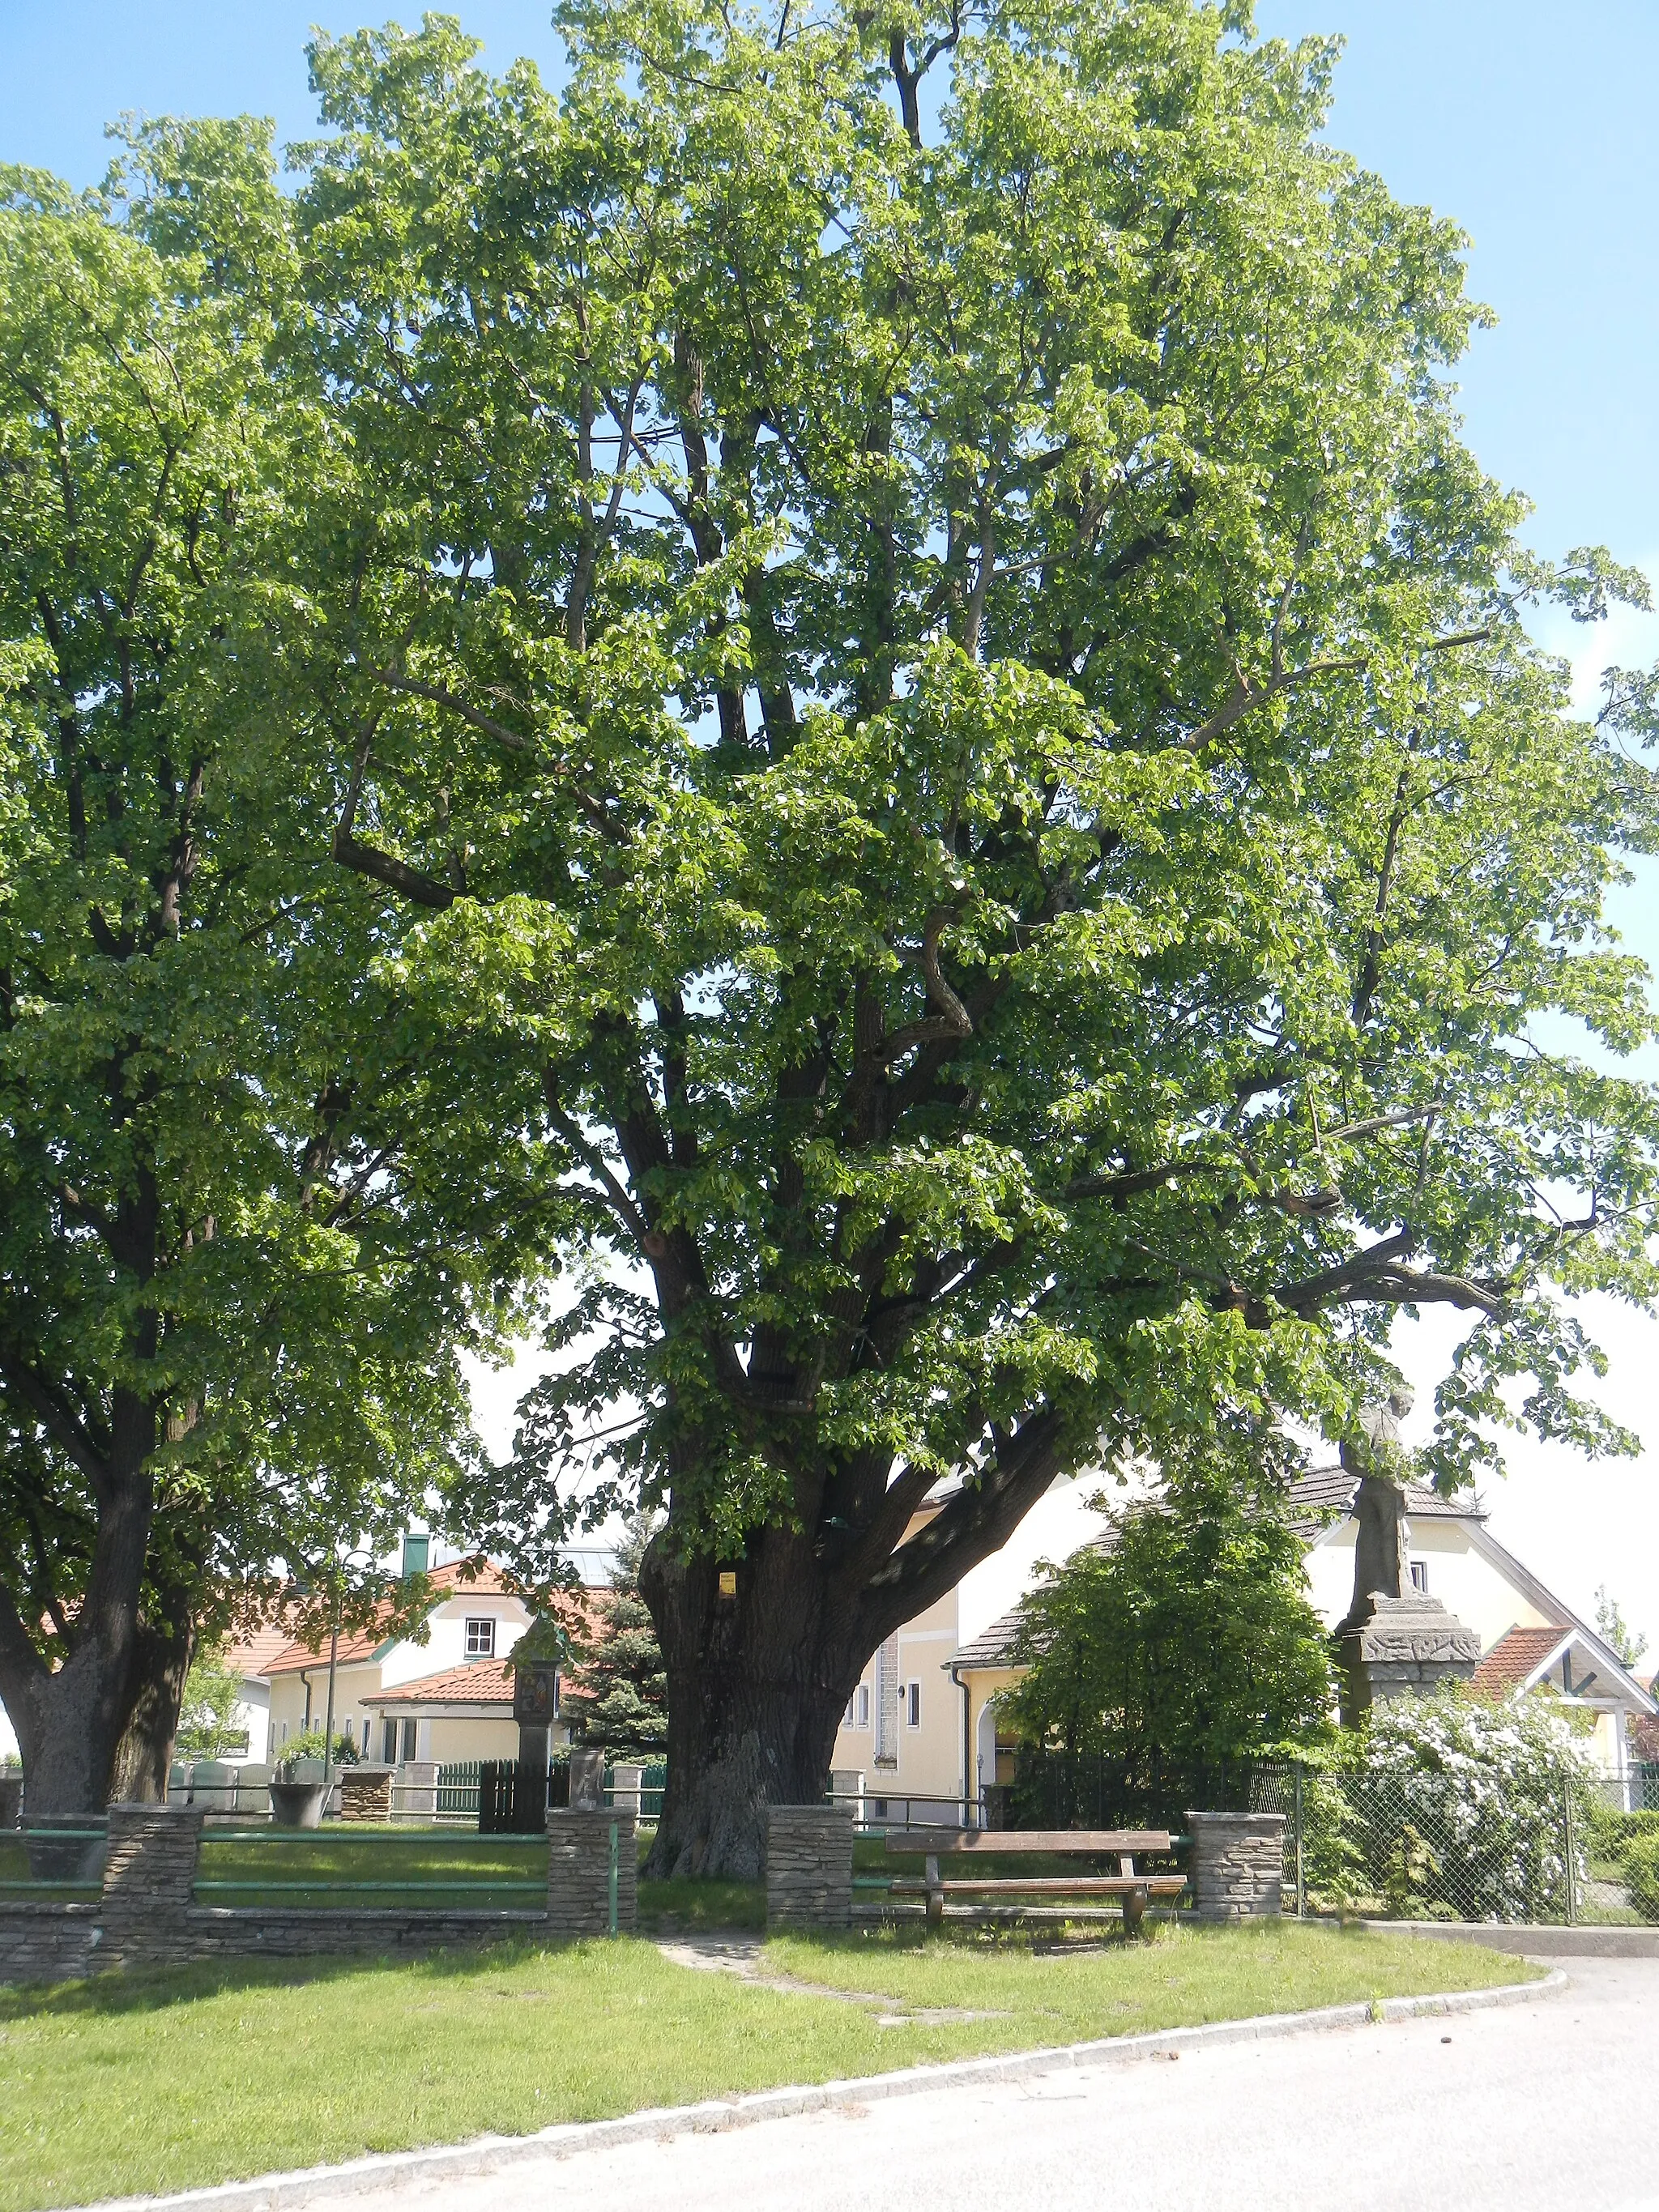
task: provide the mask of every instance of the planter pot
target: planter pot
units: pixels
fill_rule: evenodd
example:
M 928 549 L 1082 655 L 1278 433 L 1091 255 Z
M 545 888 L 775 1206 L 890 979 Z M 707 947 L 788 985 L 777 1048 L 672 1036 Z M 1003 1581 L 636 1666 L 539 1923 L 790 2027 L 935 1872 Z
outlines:
M 325 1790 L 322 1782 L 272 1782 L 269 1786 L 275 1825 L 291 1829 L 317 1829 L 321 1822 Z
M 94 1816 L 47 1816 L 30 1823 L 24 1834 L 30 1880 L 96 1887 L 101 1886 L 107 1849 L 106 1822 Z

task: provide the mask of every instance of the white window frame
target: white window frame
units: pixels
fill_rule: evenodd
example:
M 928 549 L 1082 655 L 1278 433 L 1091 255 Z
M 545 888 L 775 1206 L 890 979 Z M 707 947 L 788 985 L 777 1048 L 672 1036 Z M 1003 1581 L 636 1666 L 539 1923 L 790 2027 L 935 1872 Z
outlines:
M 871 1703 L 870 1688 L 868 1683 L 860 1683 L 853 1692 L 843 1717 L 842 1727 L 867 1732 L 871 1724 Z
M 921 1680 L 913 1679 L 904 1686 L 903 1706 L 906 1726 L 913 1730 L 921 1728 Z
M 465 1623 L 465 1655 L 467 1658 L 492 1657 L 495 1656 L 497 1623 L 495 1616 L 468 1616 Z
M 1427 1595 L 1429 1590 L 1428 1568 L 1426 1560 L 1413 1559 L 1408 1562 L 1410 1580 L 1413 1592 L 1418 1595 Z

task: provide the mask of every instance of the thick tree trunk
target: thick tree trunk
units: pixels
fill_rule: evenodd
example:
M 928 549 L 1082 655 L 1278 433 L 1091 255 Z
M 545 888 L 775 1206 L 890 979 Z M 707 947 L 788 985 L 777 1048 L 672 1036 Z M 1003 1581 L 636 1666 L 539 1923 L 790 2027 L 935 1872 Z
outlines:
M 721 1595 L 720 1563 L 703 1556 L 681 1561 L 659 1536 L 646 1553 L 640 1580 L 664 1653 L 670 1707 L 666 1788 L 659 1826 L 645 1871 L 655 1879 L 681 1875 L 752 1881 L 764 1869 L 766 1808 L 770 1804 L 813 1802 L 824 1794 L 839 1718 L 868 1658 L 862 1607 L 818 1562 L 806 1537 L 769 1528 L 754 1534 L 744 1559 L 724 1571 L 736 1576 L 735 1594 Z
M 100 1814 L 106 1804 L 116 1753 L 131 1709 L 131 1671 L 153 1507 L 153 1485 L 149 1469 L 156 1439 L 155 1408 L 131 1392 L 114 1393 L 110 1459 L 99 1493 L 97 1533 L 85 1595 L 73 1626 L 72 1649 L 65 1662 L 53 1673 L 12 1637 L 0 1656 L 0 1691 L 18 1737 L 24 1765 L 26 1807 L 29 1817 Z
M 136 1634 L 129 1676 L 129 1705 L 126 1722 L 112 1761 L 108 1792 L 111 1802 L 166 1803 L 182 1698 L 196 1639 L 188 1617 L 182 1620 L 143 1621 Z

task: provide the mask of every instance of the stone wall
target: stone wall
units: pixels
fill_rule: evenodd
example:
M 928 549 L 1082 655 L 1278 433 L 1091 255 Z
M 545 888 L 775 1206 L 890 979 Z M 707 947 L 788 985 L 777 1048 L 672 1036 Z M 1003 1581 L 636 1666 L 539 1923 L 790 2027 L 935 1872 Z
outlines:
M 393 1773 L 392 1768 L 342 1768 L 340 1778 L 340 1819 L 349 1823 L 389 1822 L 392 1815 Z
M 205 1960 L 266 1956 L 285 1958 L 319 1955 L 410 1954 L 460 1946 L 494 1942 L 516 1936 L 531 1939 L 547 1933 L 544 1916 L 533 1911 L 404 1908 L 362 1910 L 192 1907 L 177 1932 L 173 1960 Z
M 768 1927 L 809 1926 L 845 1928 L 851 1923 L 854 1814 L 851 1806 L 813 1805 L 770 1807 L 768 1815 L 766 1869 L 766 1917 Z
M 634 1933 L 637 1926 L 637 1848 L 635 1820 L 628 1810 L 555 1808 L 547 1814 L 549 1848 L 547 1933 L 556 1938 L 608 1935 L 610 1929 L 610 1879 L 612 1832 L 616 1834 L 618 1933 Z
M 627 1812 L 554 1810 L 549 1814 L 548 1911 L 410 1907 L 377 1910 L 204 1906 L 194 1902 L 194 1886 L 204 1814 L 202 1807 L 118 1804 L 110 1808 L 108 1853 L 101 1904 L 33 1900 L 0 1904 L 0 1982 L 47 1982 L 81 1978 L 98 1968 L 265 1956 L 398 1954 L 509 1939 L 560 1939 L 609 1933 L 611 1834 L 617 1835 L 617 1929 L 632 1934 L 637 1926 L 636 1823 Z
M 1189 1881 L 1199 1919 L 1218 1922 L 1278 1915 L 1281 1909 L 1285 1817 L 1281 1814 L 1189 1812 L 1185 1815 L 1191 1840 Z
M 16 1900 L 0 1903 L 0 1984 L 50 1983 L 84 1978 L 93 1971 L 102 1935 L 98 1904 Z
M 164 1961 L 178 1955 L 185 1919 L 192 1907 L 198 1852 L 204 1818 L 202 1807 L 116 1802 L 108 1809 L 108 1844 L 102 1894 L 102 1963 L 112 1966 Z

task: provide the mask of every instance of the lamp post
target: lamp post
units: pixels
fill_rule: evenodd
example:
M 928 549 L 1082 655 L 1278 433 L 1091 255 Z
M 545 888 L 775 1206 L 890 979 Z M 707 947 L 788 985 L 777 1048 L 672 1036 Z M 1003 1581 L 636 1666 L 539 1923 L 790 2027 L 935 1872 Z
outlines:
M 330 1574 L 334 1599 L 331 1621 L 325 1718 L 322 1811 L 326 1817 L 332 1778 L 337 1656 L 343 1610 L 344 1571 L 349 1564 L 373 1564 L 374 1553 L 355 1546 L 343 1551 L 336 1550 L 331 1554 Z

